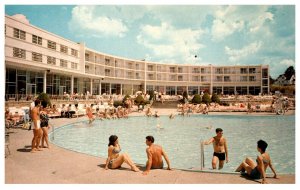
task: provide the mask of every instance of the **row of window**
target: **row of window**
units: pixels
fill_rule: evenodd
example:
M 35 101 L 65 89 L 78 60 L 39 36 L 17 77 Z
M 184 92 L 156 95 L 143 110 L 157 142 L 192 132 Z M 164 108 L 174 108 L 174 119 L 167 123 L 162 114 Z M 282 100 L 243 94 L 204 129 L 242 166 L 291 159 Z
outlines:
M 22 58 L 22 59 L 26 59 L 26 51 L 24 49 L 16 48 L 14 46 L 13 51 L 13 57 Z M 42 62 L 42 54 L 34 52 L 32 52 L 32 61 L 41 62 Z M 47 56 L 47 64 L 56 65 L 56 59 L 55 57 Z M 61 59 L 60 60 L 60 66 L 66 68 L 68 67 L 68 63 L 67 60 Z M 71 62 L 71 68 L 74 69 L 78 69 L 78 63 Z
M 24 40 L 26 40 L 26 32 L 22 30 L 15 28 L 14 29 L 13 36 L 16 38 Z M 42 37 L 36 35 L 32 35 L 32 43 L 43 46 L 43 41 Z M 56 46 L 57 46 L 56 42 L 50 41 L 52 40 L 47 40 L 47 48 L 51 49 L 56 50 Z M 68 47 L 64 45 L 60 45 L 60 52 L 67 54 L 68 54 Z M 78 50 L 71 48 L 71 55 L 77 57 L 78 57 Z

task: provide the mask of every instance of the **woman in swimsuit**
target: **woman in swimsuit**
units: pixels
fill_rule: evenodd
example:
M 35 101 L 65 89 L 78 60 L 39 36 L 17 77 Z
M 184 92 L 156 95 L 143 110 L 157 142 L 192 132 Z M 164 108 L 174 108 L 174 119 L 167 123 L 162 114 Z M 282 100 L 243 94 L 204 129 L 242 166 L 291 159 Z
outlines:
M 257 165 L 251 158 L 246 158 L 246 160 L 240 164 L 240 165 L 236 170 L 236 172 L 245 171 L 250 178 L 255 179 L 262 179 L 262 182 L 260 183 L 266 183 L 266 170 L 268 167 L 269 166 L 274 174 L 274 178 L 278 179 L 278 177 L 272 164 L 270 156 L 267 152 L 265 152 L 268 145 L 265 141 L 261 140 L 260 139 L 257 143 L 257 150 L 262 154 L 258 156 L 257 155 L 256 163 L 257 161 Z
M 45 141 L 47 145 L 47 149 L 48 148 L 50 148 L 49 144 L 48 135 L 48 130 L 50 127 L 48 121 L 49 123 L 49 118 L 48 113 L 46 109 L 47 107 L 47 102 L 45 101 L 43 101 L 41 102 L 42 106 L 42 110 L 40 112 L 40 117 L 41 121 L 40 125 L 43 132 L 42 139 L 42 148 L 46 148 L 44 145 L 44 143 Z
M 132 170 L 136 172 L 140 171 L 135 165 L 127 153 L 123 153 L 123 154 L 120 153 L 121 149 L 121 148 L 118 141 L 118 137 L 116 135 L 112 135 L 109 137 L 108 152 L 108 157 L 106 161 L 105 169 L 107 170 L 108 168 L 113 169 L 119 168 L 124 162 L 130 166 Z

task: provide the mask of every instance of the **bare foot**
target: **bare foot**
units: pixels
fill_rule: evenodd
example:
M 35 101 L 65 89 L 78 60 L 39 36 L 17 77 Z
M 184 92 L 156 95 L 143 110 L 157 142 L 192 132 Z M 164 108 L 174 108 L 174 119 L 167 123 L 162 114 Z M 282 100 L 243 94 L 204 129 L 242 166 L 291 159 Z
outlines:
M 140 171 L 139 168 L 136 167 L 132 169 L 133 171 L 138 172 Z
M 42 151 L 42 149 L 38 148 L 37 147 L 37 151 Z
M 36 152 L 36 149 L 34 148 L 29 152 L 34 153 Z

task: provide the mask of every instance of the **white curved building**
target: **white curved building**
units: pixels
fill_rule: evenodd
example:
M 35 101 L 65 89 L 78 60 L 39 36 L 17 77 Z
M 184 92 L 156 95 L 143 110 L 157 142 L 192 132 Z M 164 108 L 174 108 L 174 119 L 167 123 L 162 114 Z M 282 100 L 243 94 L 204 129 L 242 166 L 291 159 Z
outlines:
M 243 66 L 215 66 L 211 65 L 203 66 L 187 64 L 171 64 L 151 62 L 140 60 L 134 60 L 106 54 L 86 47 L 84 43 L 76 43 L 17 19 L 13 16 L 5 15 L 5 77 L 6 81 L 5 88 L 5 93 L 9 98 L 19 94 L 23 96 L 37 94 L 43 92 L 53 95 L 61 95 L 65 92 L 72 94 L 74 93 L 85 94 L 88 90 L 92 95 L 105 94 L 133 94 L 137 91 L 144 91 L 155 90 L 170 95 L 182 94 L 186 89 L 191 94 L 198 94 L 203 91 L 227 94 L 250 94 L 269 93 L 269 65 Z

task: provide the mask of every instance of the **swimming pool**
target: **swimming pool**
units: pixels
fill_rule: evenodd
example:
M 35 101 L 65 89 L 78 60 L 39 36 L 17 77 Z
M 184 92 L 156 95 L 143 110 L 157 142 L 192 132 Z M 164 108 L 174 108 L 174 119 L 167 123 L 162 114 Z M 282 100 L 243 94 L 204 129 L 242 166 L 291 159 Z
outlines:
M 295 116 L 241 116 L 199 115 L 193 115 L 189 117 L 176 116 L 174 119 L 169 119 L 166 115 L 159 118 L 137 117 L 129 117 L 128 119 L 106 120 L 102 121 L 98 120 L 91 124 L 86 121 L 74 123 L 56 129 L 54 133 L 50 133 L 50 139 L 54 144 L 67 149 L 100 157 L 107 158 L 107 146 L 109 136 L 113 134 L 117 135 L 123 152 L 127 152 L 135 162 L 144 165 L 147 161 L 145 138 L 148 134 L 155 137 L 155 143 L 162 145 L 168 155 L 171 163 L 171 167 L 181 169 L 200 169 L 200 141 L 206 140 L 215 135 L 215 129 L 219 127 L 223 129 L 224 135 L 227 139 L 228 143 L 229 157 L 230 162 L 224 165 L 223 172 L 233 172 L 245 157 L 250 157 L 255 160 L 258 153 L 256 147 L 256 142 L 260 139 L 265 140 L 269 145 L 267 149 L 271 156 L 275 168 L 278 173 L 295 173 Z M 211 170 L 211 161 L 213 150 L 212 144 L 204 147 L 204 156 L 206 170 Z M 271 174 L 271 169 L 266 172 Z

